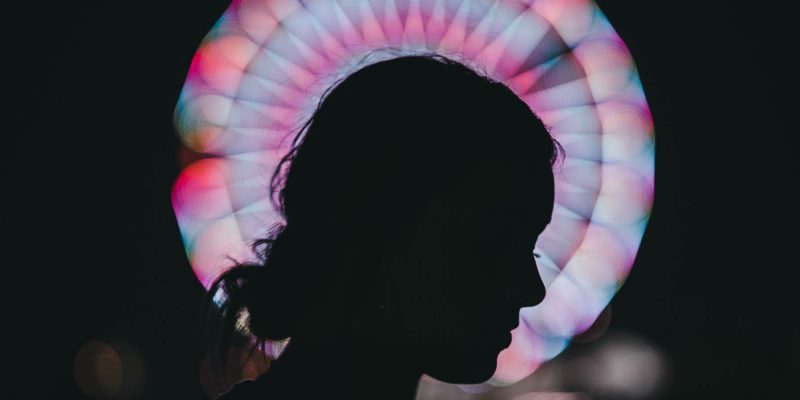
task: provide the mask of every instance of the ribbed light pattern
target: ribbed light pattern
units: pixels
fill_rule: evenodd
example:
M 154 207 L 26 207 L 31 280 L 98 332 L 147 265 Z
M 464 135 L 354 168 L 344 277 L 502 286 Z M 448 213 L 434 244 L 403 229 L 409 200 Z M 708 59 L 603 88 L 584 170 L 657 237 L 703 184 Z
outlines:
M 556 205 L 551 223 L 536 243 L 540 270 L 548 290 L 542 304 L 520 311 L 524 322 L 514 332 L 512 346 L 500 353 L 498 370 L 489 384 L 504 385 L 519 381 L 565 348 L 571 337 L 589 328 L 628 275 L 650 215 L 654 190 L 654 135 L 652 118 L 629 51 L 594 2 L 585 0 L 234 0 L 201 44 L 193 60 L 176 109 L 176 125 L 185 147 L 206 157 L 187 165 L 174 183 L 172 200 L 187 254 L 196 275 L 205 287 L 231 262 L 224 256 L 253 260 L 249 243 L 266 235 L 268 226 L 279 220 L 267 197 L 268 183 L 280 157 L 287 152 L 300 125 L 311 115 L 323 91 L 338 79 L 369 63 L 402 55 L 433 51 L 473 63 L 513 89 L 543 120 L 566 149 L 565 163 L 556 170 Z

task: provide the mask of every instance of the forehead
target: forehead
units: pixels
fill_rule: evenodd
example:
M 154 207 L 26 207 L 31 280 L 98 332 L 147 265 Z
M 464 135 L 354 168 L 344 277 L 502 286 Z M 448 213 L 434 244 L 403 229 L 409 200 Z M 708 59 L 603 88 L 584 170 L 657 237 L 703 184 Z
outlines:
M 477 218 L 484 218 L 498 222 L 507 221 L 515 221 L 533 224 L 540 224 L 549 222 L 553 209 L 554 194 L 553 189 L 552 172 L 541 168 L 535 169 L 529 165 L 518 165 L 484 167 L 480 168 L 465 179 L 462 185 L 454 192 L 451 204 L 459 214 Z

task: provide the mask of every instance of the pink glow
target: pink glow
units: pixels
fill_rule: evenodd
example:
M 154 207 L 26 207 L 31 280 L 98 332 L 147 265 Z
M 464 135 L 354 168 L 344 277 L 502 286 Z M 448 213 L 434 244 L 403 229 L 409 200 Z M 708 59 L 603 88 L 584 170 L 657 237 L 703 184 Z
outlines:
M 340 27 L 340 37 L 343 38 L 343 42 L 356 47 L 364 42 L 364 40 L 358 28 L 351 23 L 349 17 L 344 12 L 337 1 L 330 2 L 335 10 L 334 13 L 338 22 L 338 26 Z
M 404 34 L 409 44 L 425 44 L 425 34 L 422 16 L 420 9 L 419 0 L 411 0 L 409 9 L 405 24 L 405 30 Z
M 520 312 L 533 329 L 515 333 L 513 345 L 501 353 L 493 384 L 514 383 L 563 350 L 571 335 L 584 329 L 595 320 L 630 270 L 653 203 L 654 126 L 629 50 L 590 0 L 475 0 L 459 2 L 411 0 L 407 1 L 253 0 L 235 0 L 195 54 L 176 112 L 176 123 L 185 147 L 213 158 L 193 162 L 176 178 L 171 199 L 193 270 L 205 287 L 229 264 L 224 255 L 245 259 L 252 256 L 248 244 L 279 218 L 263 192 L 273 168 L 291 144 L 289 138 L 314 109 L 321 93 L 336 79 L 354 71 L 355 61 L 371 50 L 392 46 L 409 55 L 427 49 L 475 63 L 512 88 L 552 129 L 552 134 L 566 147 L 566 160 L 556 168 L 556 202 L 552 222 L 537 241 L 548 288 L 544 303 Z
M 238 8 L 237 14 L 242 30 L 248 34 L 251 39 L 258 43 L 263 43 L 268 37 L 271 32 L 276 28 L 278 21 L 270 12 L 262 0 L 235 0 L 238 5 L 233 3 L 232 8 Z
M 567 44 L 571 45 L 585 38 L 590 32 L 596 12 L 596 10 L 588 0 L 538 0 L 533 1 L 532 8 L 539 14 L 556 26 L 560 34 Z
M 434 6 L 431 12 L 430 18 L 427 23 L 426 30 L 427 38 L 426 42 L 429 48 L 433 48 L 438 46 L 444 36 L 448 26 L 446 19 L 446 12 L 444 4 L 442 1 L 437 1 Z
M 566 272 L 576 281 L 584 285 L 600 288 L 612 286 L 627 274 L 628 266 L 634 261 L 630 259 L 627 249 L 617 236 L 610 230 L 598 225 L 588 226 L 586 237 L 565 268 Z
M 224 161 L 217 159 L 204 159 L 191 164 L 183 170 L 174 183 L 172 194 L 172 202 L 179 220 L 206 220 L 219 218 L 230 213 L 232 209 L 226 187 L 226 178 L 224 172 Z
M 244 69 L 258 49 L 257 45 L 244 37 L 232 36 L 227 36 L 206 44 L 202 49 L 197 72 L 204 79 L 217 90 L 224 94 L 231 96 L 235 94 Z
M 607 159 L 620 162 L 637 157 L 649 150 L 653 128 L 652 118 L 639 106 L 624 102 L 616 101 L 610 101 L 598 105 L 597 109 L 603 126 L 603 130 L 606 134 L 603 139 L 608 148 L 607 153 Z
M 466 35 L 467 23 L 466 19 L 468 14 L 467 2 L 465 0 L 461 5 L 454 17 L 450 22 L 444 35 L 439 44 L 439 48 L 445 48 L 454 51 L 461 51 Z
M 361 13 L 363 17 L 362 26 L 366 44 L 373 47 L 383 46 L 388 42 L 384 34 L 380 23 L 376 18 L 368 2 L 360 2 Z
M 598 196 L 596 208 L 593 219 L 601 223 L 609 223 L 623 226 L 633 224 L 648 216 L 649 207 L 646 206 L 652 203 L 652 197 L 653 191 L 648 181 L 639 172 L 623 166 L 605 165 L 603 169 L 603 189 Z
M 398 46 L 402 45 L 403 36 L 404 30 L 403 23 L 400 18 L 396 3 L 393 0 L 385 3 L 387 7 L 384 11 L 384 18 L 383 22 L 384 34 L 386 35 L 389 45 L 394 46 Z
M 249 247 L 242 237 L 236 220 L 231 215 L 220 219 L 211 221 L 200 230 L 194 243 L 194 251 L 191 256 L 191 262 L 194 272 L 204 287 L 208 288 L 218 276 L 233 264 L 226 256 L 227 255 L 239 260 L 254 259 Z
M 523 323 L 520 326 L 512 331 L 512 342 L 509 347 L 501 351 L 498 357 L 498 368 L 495 374 L 494 379 L 501 383 L 511 382 L 515 382 L 523 379 L 537 369 L 543 358 L 540 349 L 542 344 L 536 335 L 532 335 L 529 329 Z

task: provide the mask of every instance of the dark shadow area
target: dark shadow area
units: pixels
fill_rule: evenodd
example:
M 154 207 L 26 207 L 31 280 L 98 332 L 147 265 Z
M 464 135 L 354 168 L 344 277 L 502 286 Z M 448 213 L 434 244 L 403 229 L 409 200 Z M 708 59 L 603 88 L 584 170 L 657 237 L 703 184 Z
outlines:
M 189 265 L 170 202 L 170 186 L 180 170 L 173 121 L 174 106 L 197 46 L 230 2 L 176 0 L 156 6 L 133 2 L 17 2 L 7 5 L 6 42 L 3 46 L 8 123 L 4 126 L 2 192 L 3 273 L 6 305 L 2 323 L 7 356 L 2 360 L 9 399 L 93 399 L 77 386 L 83 351 L 119 355 L 119 364 L 142 373 L 120 378 L 122 387 L 133 387 L 128 399 L 195 399 L 207 397 L 201 385 L 201 370 L 207 372 L 208 348 L 203 341 L 202 306 L 205 294 Z M 796 69 L 791 61 L 795 15 L 784 6 L 712 1 L 670 2 L 596 1 L 632 53 L 653 115 L 656 133 L 656 188 L 653 212 L 631 273 L 613 301 L 609 329 L 630 332 L 660 349 L 668 358 L 672 378 L 652 399 L 793 398 L 799 392 L 795 378 L 800 372 L 800 327 L 794 309 L 800 303 L 795 276 L 798 178 L 795 92 L 790 85 Z M 568 358 L 594 349 L 576 341 L 565 353 Z M 489 371 L 491 349 L 484 349 L 482 367 Z M 329 226 L 365 233 L 340 221 Z M 377 123 L 382 128 L 409 120 Z M 301 385 L 322 391 L 312 381 Z M 561 365 L 558 358 L 544 370 Z M 430 207 L 450 207 L 443 201 Z

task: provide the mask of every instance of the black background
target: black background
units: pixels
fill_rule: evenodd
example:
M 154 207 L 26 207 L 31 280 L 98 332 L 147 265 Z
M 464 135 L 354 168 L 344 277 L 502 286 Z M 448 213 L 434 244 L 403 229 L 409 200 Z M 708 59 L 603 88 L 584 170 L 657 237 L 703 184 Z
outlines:
M 4 7 L 4 119 L 2 160 L 3 298 L 3 365 L 11 398 L 83 398 L 72 377 L 75 352 L 90 339 L 127 341 L 141 351 L 147 370 L 146 398 L 202 398 L 197 371 L 204 350 L 200 328 L 201 288 L 188 265 L 170 203 L 170 187 L 179 170 L 172 114 L 192 56 L 201 40 L 228 5 L 226 0 L 164 2 L 28 3 Z M 789 127 L 798 113 L 790 82 L 797 69 L 788 59 L 797 50 L 794 15 L 766 2 L 706 1 L 679 2 L 597 1 L 632 52 L 654 117 L 656 132 L 656 197 L 652 216 L 631 276 L 613 301 L 613 327 L 637 333 L 662 349 L 671 360 L 674 376 L 659 398 L 776 398 L 797 395 L 793 382 L 800 369 L 798 291 L 793 273 L 797 266 L 797 129 Z

